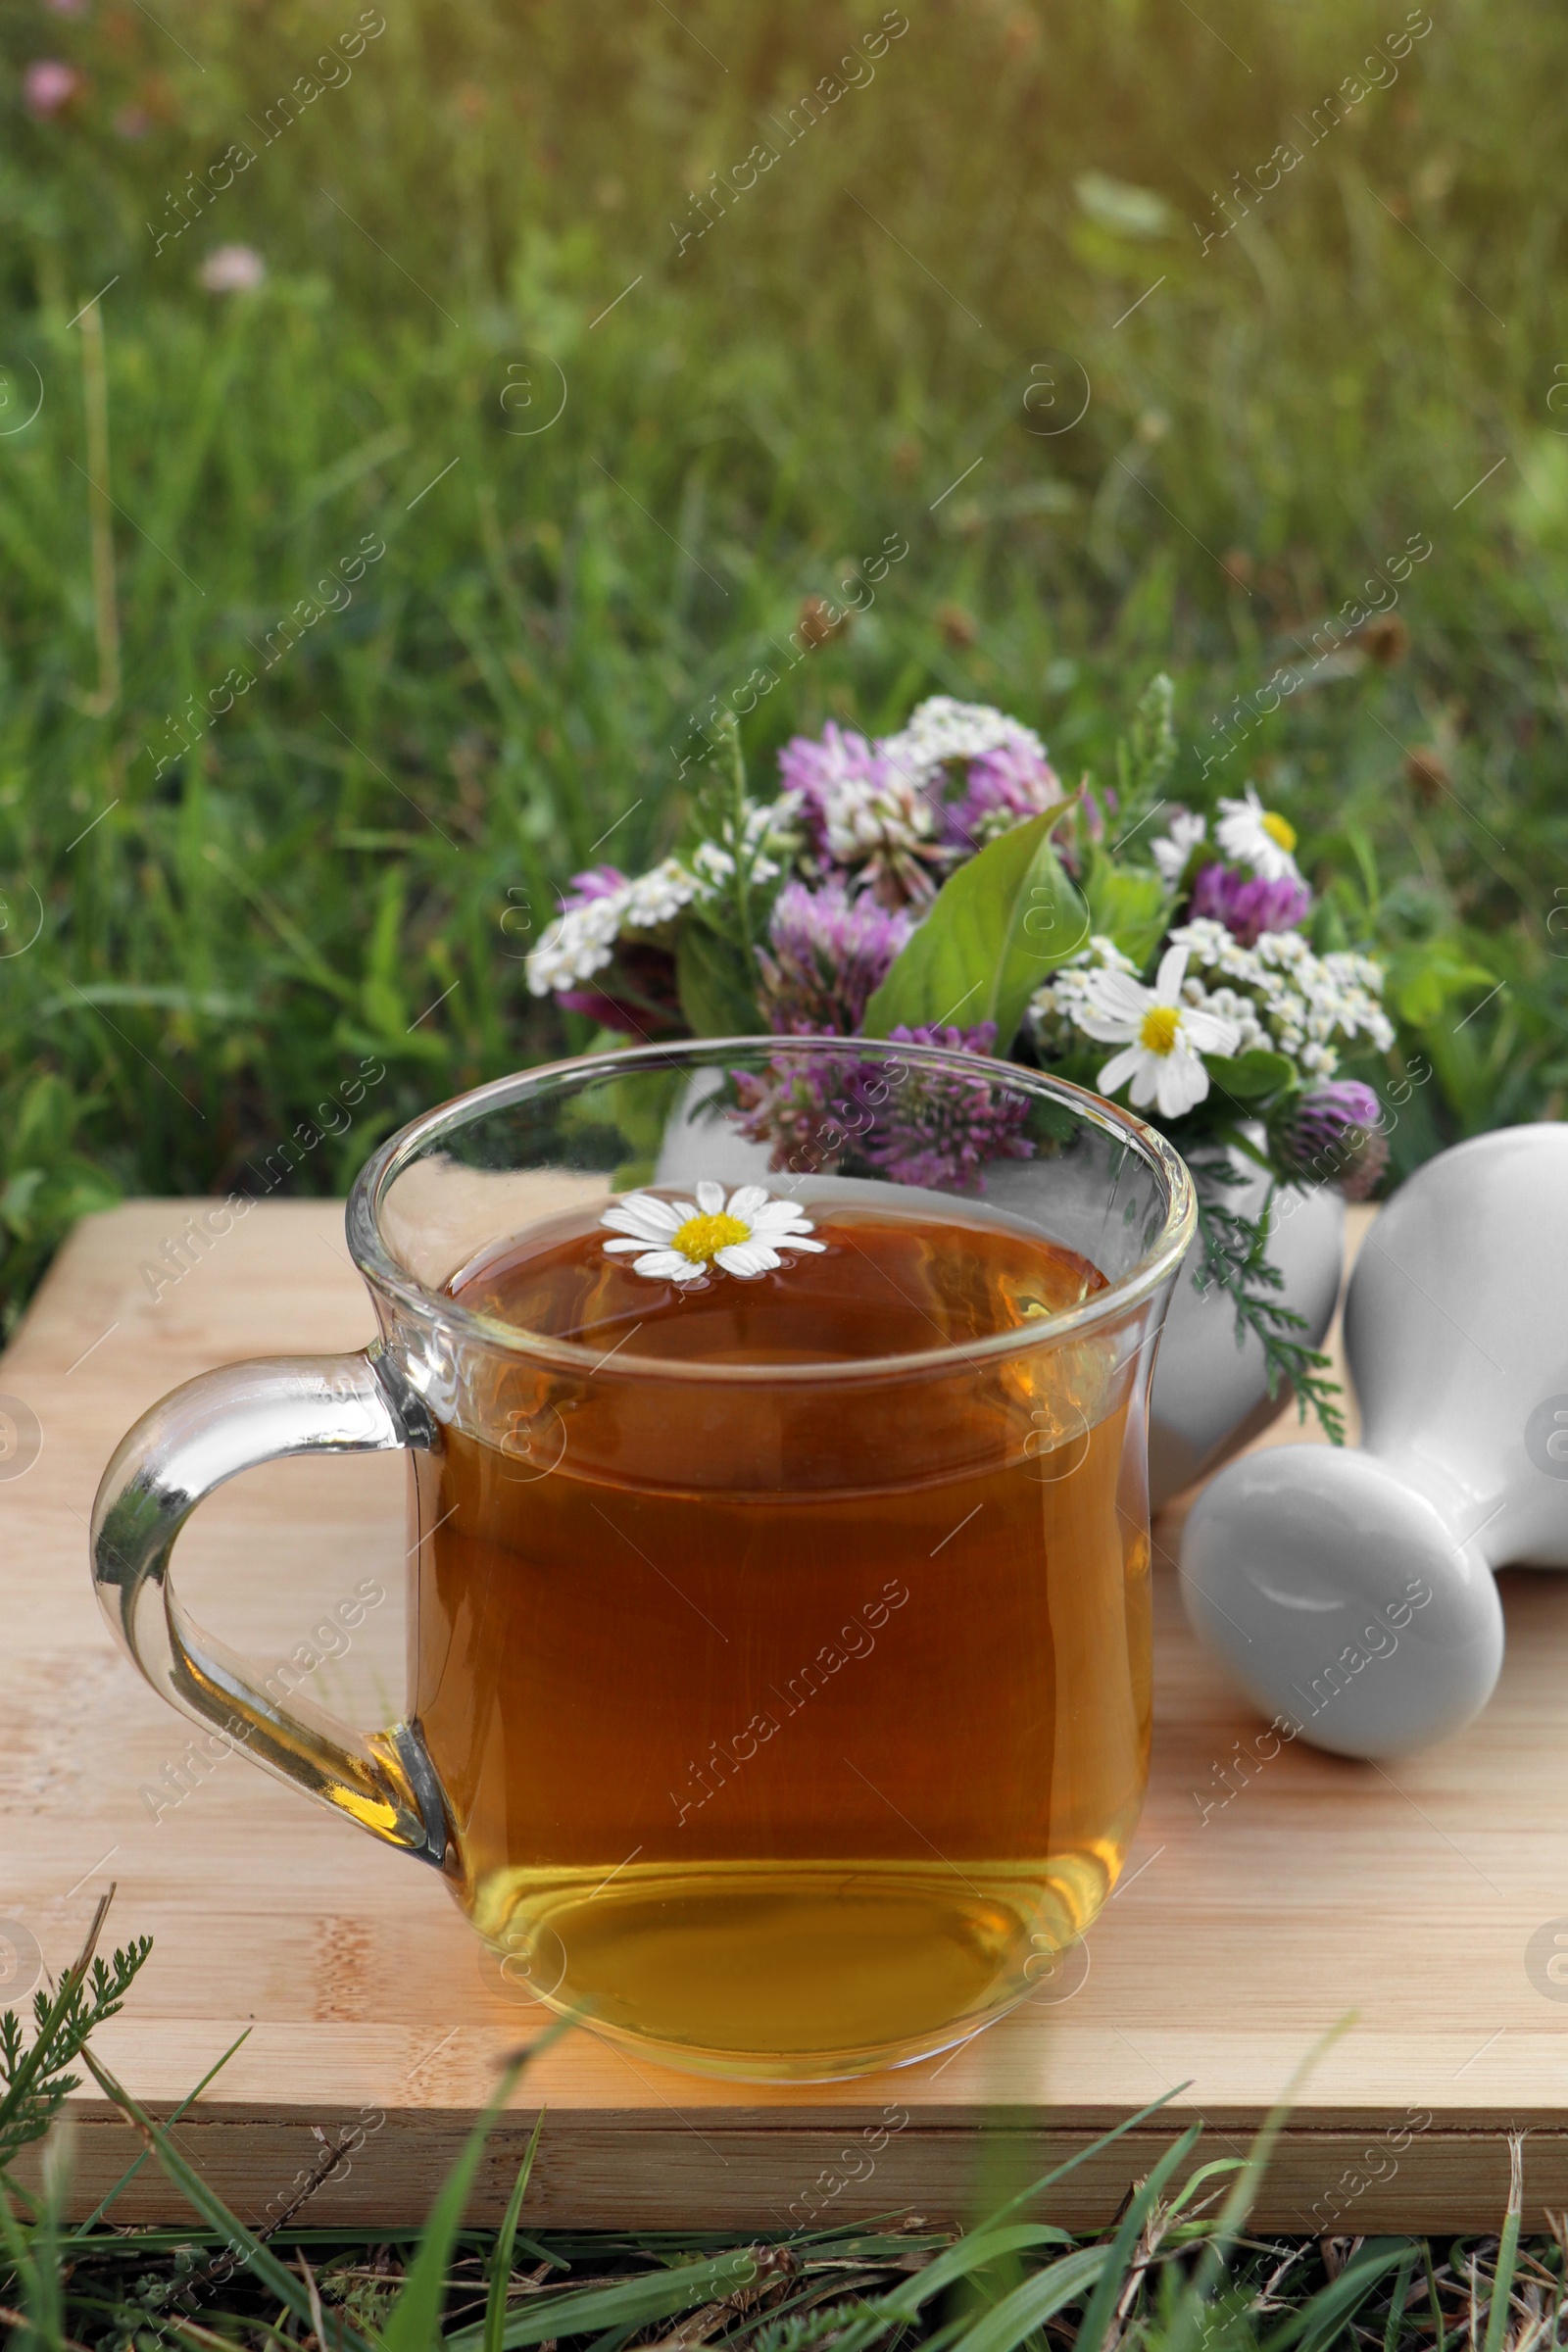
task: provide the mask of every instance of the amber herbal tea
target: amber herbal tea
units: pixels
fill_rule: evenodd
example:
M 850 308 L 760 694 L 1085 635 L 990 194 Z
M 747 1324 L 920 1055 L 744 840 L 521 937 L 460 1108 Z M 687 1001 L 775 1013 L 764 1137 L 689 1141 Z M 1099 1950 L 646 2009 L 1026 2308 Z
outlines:
M 1151 1708 L 1147 1510 L 1122 1424 L 1145 1368 L 1114 1323 L 1046 1341 L 1043 1330 L 1105 1289 L 1090 1260 L 983 1206 L 822 1179 L 798 1194 L 652 1191 L 546 1222 L 490 1249 L 452 1281 L 449 1295 L 490 1326 L 567 1345 L 564 1357 L 484 1351 L 432 1450 L 416 1455 L 417 1572 L 414 1707 L 456 1828 L 459 1891 L 514 1981 L 681 2060 L 759 2076 L 818 2074 L 945 2045 L 1017 1998 L 1099 1908 L 1120 1868 L 1144 1789 Z

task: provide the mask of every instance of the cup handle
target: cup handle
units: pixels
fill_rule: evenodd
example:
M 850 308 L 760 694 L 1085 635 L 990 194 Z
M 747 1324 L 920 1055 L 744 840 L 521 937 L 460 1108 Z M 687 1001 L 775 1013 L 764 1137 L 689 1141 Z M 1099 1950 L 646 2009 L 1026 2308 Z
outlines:
M 204 1729 L 217 1728 L 264 1766 L 393 1845 L 442 1867 L 453 1845 L 440 1787 L 416 1724 L 363 1735 L 297 1696 L 288 1709 L 254 1680 L 244 1661 L 196 1626 L 181 1607 L 169 1574 L 173 1542 L 198 1502 L 236 1473 L 267 1462 L 312 1454 L 429 1447 L 435 1430 L 419 1399 L 398 1382 L 391 1361 L 377 1348 L 339 1356 L 261 1358 L 214 1369 L 181 1386 L 150 1410 L 122 1440 L 105 1473 L 94 1504 L 91 1547 L 93 1580 L 100 1604 L 123 1648 L 155 1690 Z

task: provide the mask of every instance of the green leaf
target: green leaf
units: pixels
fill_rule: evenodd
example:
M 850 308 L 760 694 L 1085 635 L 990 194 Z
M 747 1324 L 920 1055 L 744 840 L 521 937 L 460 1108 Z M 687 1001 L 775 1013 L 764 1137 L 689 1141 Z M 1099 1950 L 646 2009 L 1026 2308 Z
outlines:
M 1058 808 L 1014 828 L 988 846 L 951 876 L 869 1003 L 864 1026 L 866 1035 L 885 1038 L 896 1026 L 974 1026 L 989 1019 L 996 1023 L 998 1053 L 1007 1053 L 1032 996 L 1055 967 L 1085 945 L 1090 931 L 1089 911 L 1051 846 L 1050 833 L 1064 811 Z
M 1459 950 L 1441 941 L 1399 951 L 1392 960 L 1388 983 L 1388 998 L 1401 1022 L 1420 1029 L 1437 1024 L 1451 999 L 1472 988 L 1495 990 L 1499 975 L 1473 961 Z
M 1098 850 L 1090 861 L 1084 891 L 1093 932 L 1108 936 L 1141 971 L 1151 960 L 1168 925 L 1171 897 L 1161 877 L 1151 869 L 1116 866 L 1106 853 Z
M 1203 1056 L 1212 1085 L 1239 1102 L 1257 1102 L 1295 1083 L 1297 1073 L 1294 1063 L 1282 1054 L 1256 1047 L 1237 1057 Z
M 754 984 L 739 949 L 697 920 L 689 920 L 682 926 L 676 957 L 677 984 L 682 1009 L 690 1029 L 698 1037 L 755 1036 L 764 1030 Z

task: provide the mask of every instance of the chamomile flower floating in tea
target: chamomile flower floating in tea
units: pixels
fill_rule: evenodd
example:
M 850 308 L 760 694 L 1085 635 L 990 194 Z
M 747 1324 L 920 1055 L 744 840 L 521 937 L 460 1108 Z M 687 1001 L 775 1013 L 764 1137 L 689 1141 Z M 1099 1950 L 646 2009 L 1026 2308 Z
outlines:
M 1086 1034 L 1102 1042 L 1125 1043 L 1126 1049 L 1102 1066 L 1097 1082 L 1102 1092 L 1112 1095 L 1130 1079 L 1130 1102 L 1139 1108 L 1154 1102 L 1163 1117 L 1180 1117 L 1207 1096 L 1210 1081 L 1201 1054 L 1234 1055 L 1242 1033 L 1233 1020 L 1184 1002 L 1182 992 L 1188 956 L 1186 947 L 1171 947 L 1161 959 L 1152 987 L 1147 987 L 1127 972 L 1104 967 L 1088 975 L 1075 1021 Z
M 771 1197 L 759 1185 L 739 1186 L 726 1200 L 722 1186 L 713 1181 L 698 1183 L 695 1201 L 667 1200 L 649 1193 L 632 1194 L 604 1212 L 599 1223 L 623 1237 L 604 1244 L 607 1253 L 644 1252 L 633 1259 L 633 1271 L 649 1279 L 687 1284 L 707 1274 L 710 1265 L 742 1278 L 753 1278 L 781 1266 L 780 1250 L 822 1251 L 826 1245 L 810 1238 L 812 1223 L 787 1202 Z

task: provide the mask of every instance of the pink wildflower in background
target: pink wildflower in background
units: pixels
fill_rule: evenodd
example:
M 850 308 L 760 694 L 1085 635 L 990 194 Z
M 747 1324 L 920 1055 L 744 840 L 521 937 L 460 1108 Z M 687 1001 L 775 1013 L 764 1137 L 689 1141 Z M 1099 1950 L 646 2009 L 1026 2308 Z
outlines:
M 59 59 L 36 59 L 28 64 L 24 73 L 24 97 L 27 110 L 37 120 L 48 120 L 62 112 L 84 88 L 84 79 L 75 68 Z
M 216 248 L 202 264 L 198 273 L 199 282 L 206 291 L 217 294 L 252 291 L 266 280 L 267 269 L 263 256 L 254 248 L 239 244 L 227 244 Z

